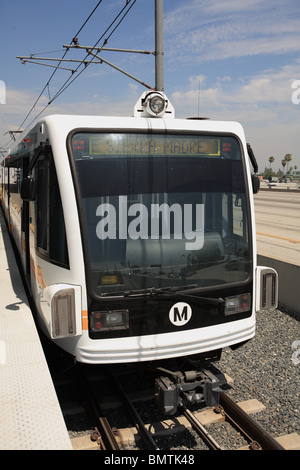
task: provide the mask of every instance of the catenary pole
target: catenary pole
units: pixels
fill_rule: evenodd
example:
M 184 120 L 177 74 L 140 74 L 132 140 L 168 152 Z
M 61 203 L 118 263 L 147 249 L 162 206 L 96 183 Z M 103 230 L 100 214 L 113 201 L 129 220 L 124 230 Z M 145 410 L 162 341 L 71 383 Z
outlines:
M 155 0 L 155 54 L 156 52 L 155 61 L 155 85 L 156 91 L 164 91 L 164 62 L 163 39 L 163 0 Z

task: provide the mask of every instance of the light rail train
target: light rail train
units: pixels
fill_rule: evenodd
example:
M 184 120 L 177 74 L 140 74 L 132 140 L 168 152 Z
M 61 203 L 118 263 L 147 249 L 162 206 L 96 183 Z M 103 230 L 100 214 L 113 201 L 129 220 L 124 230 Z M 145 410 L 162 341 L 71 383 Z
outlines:
M 17 247 L 23 269 L 36 309 L 40 327 L 47 336 L 79 362 L 94 364 L 127 363 L 199 355 L 214 359 L 225 346 L 236 347 L 255 336 L 256 313 L 262 308 L 277 307 L 277 273 L 270 268 L 257 266 L 253 193 L 259 189 L 251 164 L 257 170 L 254 155 L 246 141 L 242 127 L 239 123 L 194 119 L 175 119 L 173 107 L 164 93 L 151 91 L 143 94 L 135 107 L 133 117 L 110 117 L 51 115 L 40 120 L 19 142 L 2 165 L 1 198 L 2 208 L 11 234 Z

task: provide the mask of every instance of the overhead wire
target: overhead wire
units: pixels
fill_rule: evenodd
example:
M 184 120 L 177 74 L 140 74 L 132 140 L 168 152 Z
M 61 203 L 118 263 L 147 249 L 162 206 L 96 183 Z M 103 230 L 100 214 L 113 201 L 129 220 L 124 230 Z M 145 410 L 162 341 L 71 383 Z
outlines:
M 99 6 L 102 2 L 102 0 L 100 0 L 95 7 L 86 20 L 75 35 L 73 39 L 74 41 L 74 38 L 78 36 L 81 31 L 87 23 Z
M 90 61 L 86 64 L 86 60 L 90 53 L 87 53 L 85 57 L 83 58 L 81 62 L 73 72 L 77 72 L 84 63 L 84 68 L 74 77 L 74 73 L 69 77 L 55 95 L 52 100 L 52 102 L 66 90 L 81 74 L 87 67 L 89 65 L 93 62 L 94 58 L 93 56 Z M 122 14 L 132 0 L 127 0 L 126 4 L 101 36 L 91 49 L 97 47 L 100 42 L 105 36 L 107 32 L 111 29 L 114 24 Z M 129 12 L 137 0 L 133 0 L 133 2 L 127 10 L 123 15 L 120 20 L 104 41 L 101 47 L 105 46 L 112 35 L 116 30 L 122 22 Z M 71 81 L 72 75 L 73 79 Z
M 44 91 L 48 88 L 48 93 L 49 91 L 49 86 L 51 81 L 56 73 L 58 69 L 57 67 L 61 64 L 61 61 L 60 61 L 48 80 L 46 84 L 42 90 L 40 94 L 29 111 L 24 119 L 20 125 L 18 130 L 20 130 L 36 106 L 40 99 L 43 95 Z M 88 17 L 80 27 L 79 29 L 73 37 L 71 42 L 73 42 L 75 37 L 77 37 L 89 20 L 95 12 L 102 2 L 104 0 L 99 0 L 97 4 Z M 50 101 L 46 107 L 36 116 L 24 130 L 26 130 L 42 113 L 48 106 L 52 101 Z M 68 52 L 68 50 L 66 50 L 63 55 L 61 59 L 64 59 L 66 55 Z
M 55 100 L 74 82 L 93 61 L 94 57 L 88 62 L 86 60 L 90 55 L 88 52 L 84 58 L 83 58 L 75 70 L 72 70 L 71 76 L 67 79 L 56 93 L 51 100 L 50 93 L 50 83 L 57 71 L 62 61 L 66 56 L 69 50 L 67 47 L 66 50 L 56 66 L 53 72 L 44 87 L 20 125 L 18 129 L 19 132 L 35 108 L 37 104 L 43 95 L 46 89 L 48 89 L 49 101 L 45 107 L 39 112 L 23 131 L 27 130 L 31 125 L 47 108 Z M 110 30 L 108 36 L 104 40 L 102 47 L 104 47 L 113 34 L 125 18 L 137 0 L 126 0 L 126 4 L 120 11 L 115 18 L 100 37 L 91 49 L 95 48 Z M 103 0 L 99 0 L 99 1 L 90 14 L 72 38 L 71 43 L 75 44 L 78 36 L 87 23 L 100 5 Z M 76 76 L 74 72 L 78 71 L 83 64 L 85 66 L 78 73 Z M 12 139 L 5 145 L 8 146 Z M 115 27 L 110 31 L 113 26 Z M 118 24 L 114 24 L 118 21 Z

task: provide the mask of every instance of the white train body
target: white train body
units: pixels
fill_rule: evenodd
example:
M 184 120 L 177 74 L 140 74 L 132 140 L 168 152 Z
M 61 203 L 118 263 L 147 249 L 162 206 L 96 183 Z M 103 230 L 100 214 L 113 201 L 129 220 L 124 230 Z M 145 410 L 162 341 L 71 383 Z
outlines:
M 46 335 L 75 357 L 79 363 L 118 363 L 147 361 L 212 352 L 247 341 L 255 335 L 255 313 L 263 306 L 276 306 L 276 272 L 256 265 L 256 237 L 251 172 L 243 129 L 239 123 L 165 118 L 109 117 L 53 115 L 40 120 L 6 160 L 2 181 L 2 206 L 21 258 L 24 271 L 36 307 L 39 324 Z

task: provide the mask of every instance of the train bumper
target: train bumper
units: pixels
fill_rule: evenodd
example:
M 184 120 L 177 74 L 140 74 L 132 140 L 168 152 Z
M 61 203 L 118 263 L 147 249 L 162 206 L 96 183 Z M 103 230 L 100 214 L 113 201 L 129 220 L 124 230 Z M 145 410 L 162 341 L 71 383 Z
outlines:
M 229 324 L 218 325 L 210 327 L 173 333 L 125 338 L 118 338 L 103 340 L 94 340 L 82 337 L 77 346 L 77 350 L 76 360 L 80 362 L 94 364 L 127 363 L 167 359 L 171 358 L 203 353 L 220 349 L 246 341 L 255 336 L 255 319 L 253 314 L 249 319 L 232 322 Z

